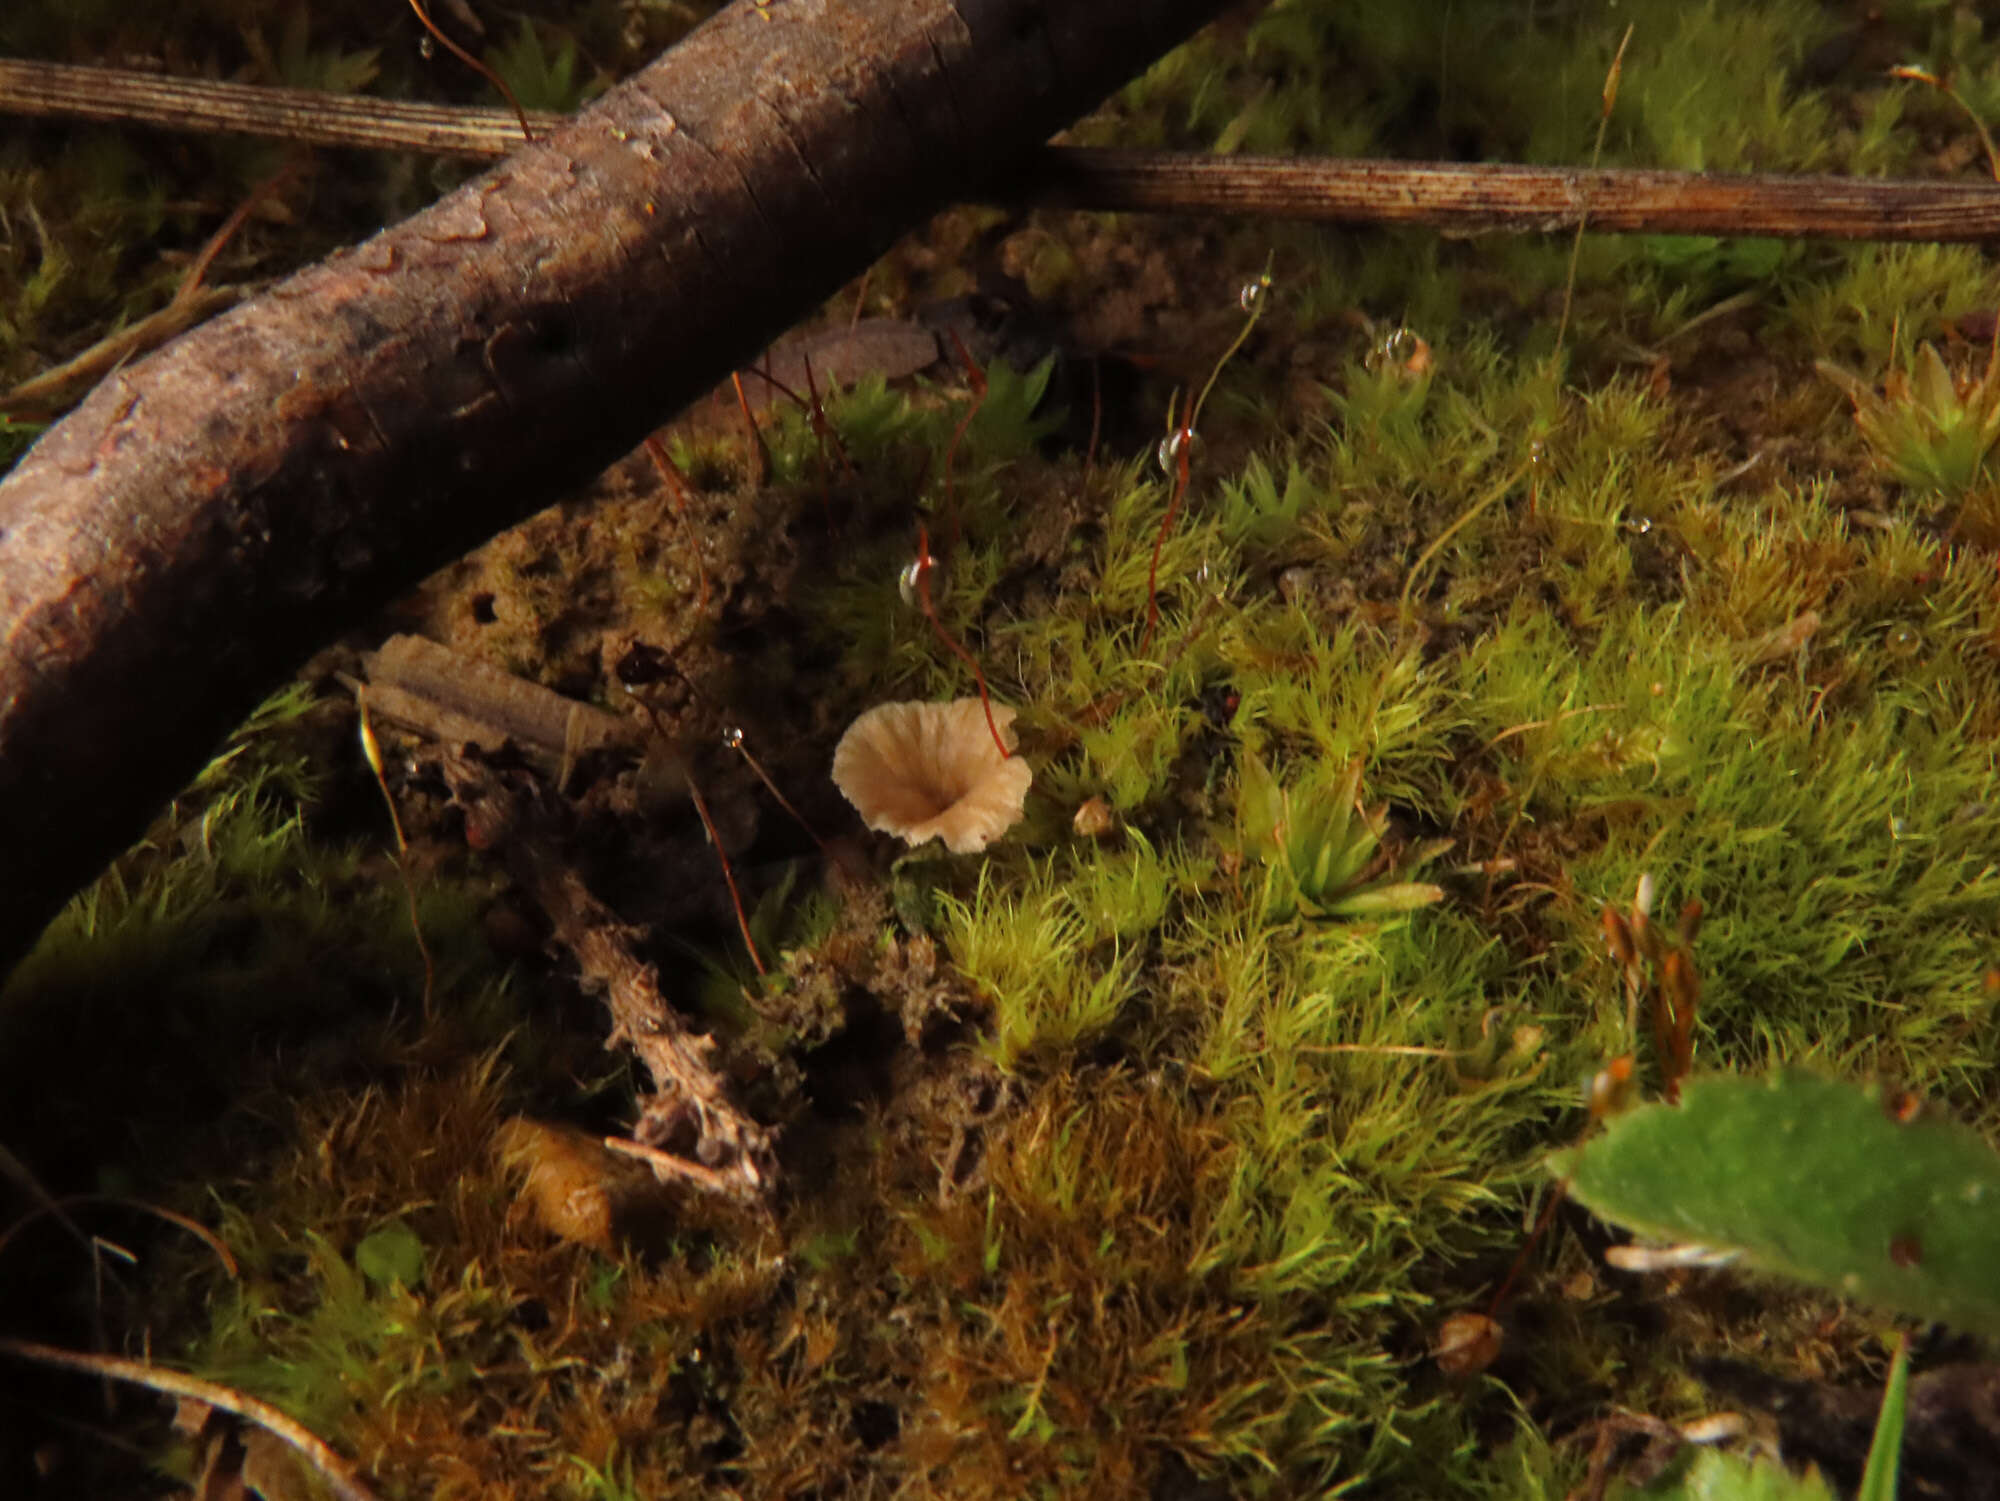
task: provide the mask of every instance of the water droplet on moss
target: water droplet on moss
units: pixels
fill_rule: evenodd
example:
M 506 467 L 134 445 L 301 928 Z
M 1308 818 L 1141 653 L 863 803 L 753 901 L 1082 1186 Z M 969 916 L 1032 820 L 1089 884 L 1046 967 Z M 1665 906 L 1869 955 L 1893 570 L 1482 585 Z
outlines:
M 1156 461 L 1163 472 L 1171 477 L 1177 476 L 1180 456 L 1183 444 L 1187 445 L 1189 459 L 1192 460 L 1195 448 L 1200 442 L 1198 435 L 1188 428 L 1178 428 L 1171 434 L 1161 439 L 1156 450 Z

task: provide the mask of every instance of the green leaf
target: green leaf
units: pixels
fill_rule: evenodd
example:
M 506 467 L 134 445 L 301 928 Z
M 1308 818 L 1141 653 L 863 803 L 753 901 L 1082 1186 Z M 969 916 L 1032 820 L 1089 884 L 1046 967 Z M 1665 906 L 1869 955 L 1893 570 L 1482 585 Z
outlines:
M 388 1221 L 372 1232 L 355 1247 L 354 1264 L 372 1286 L 385 1289 L 398 1285 L 409 1288 L 421 1286 L 425 1280 L 426 1258 L 423 1243 L 414 1230 L 400 1219 Z
M 1689 1082 L 1681 1106 L 1651 1105 L 1614 1118 L 1605 1134 L 1552 1160 L 1553 1171 L 1570 1177 L 1570 1193 L 1603 1219 L 1648 1236 L 1736 1252 L 1751 1266 L 1803 1280 L 1868 1303 L 1975 1332 L 2000 1333 L 2000 1157 L 1980 1137 L 1955 1122 L 1927 1112 L 1906 1120 L 1885 1109 L 1876 1091 L 1790 1073 L 1767 1081 L 1723 1076 Z
M 1908 1338 L 1906 1334 L 1899 1340 L 1863 1476 L 1854 1501 L 1896 1501 L 1899 1463 L 1905 1416 L 1908 1376 Z
M 1414 911 L 1442 900 L 1445 892 L 1436 884 L 1411 882 L 1371 887 L 1335 901 L 1323 909 L 1328 916 L 1370 916 Z
M 1646 1501 L 1833 1501 L 1833 1493 L 1815 1471 L 1797 1476 L 1775 1463 L 1754 1463 L 1738 1456 L 1706 1448 L 1697 1451 L 1689 1463 L 1675 1465 L 1665 1476 L 1643 1488 L 1620 1488 L 1615 1494 L 1623 1501 L 1646 1497 Z

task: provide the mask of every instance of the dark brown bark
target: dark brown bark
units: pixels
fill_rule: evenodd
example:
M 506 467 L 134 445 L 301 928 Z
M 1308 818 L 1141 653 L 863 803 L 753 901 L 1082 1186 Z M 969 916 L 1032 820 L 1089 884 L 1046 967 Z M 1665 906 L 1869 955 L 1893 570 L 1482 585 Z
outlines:
M 67 894 L 90 878 L 202 762 L 221 733 L 313 648 L 434 568 L 585 479 L 803 315 L 935 208 L 975 190 L 1221 6 L 1219 0 L 777 0 L 731 6 L 572 123 L 407 222 L 294 277 L 111 377 L 0 481 L 0 969 L 19 956 Z

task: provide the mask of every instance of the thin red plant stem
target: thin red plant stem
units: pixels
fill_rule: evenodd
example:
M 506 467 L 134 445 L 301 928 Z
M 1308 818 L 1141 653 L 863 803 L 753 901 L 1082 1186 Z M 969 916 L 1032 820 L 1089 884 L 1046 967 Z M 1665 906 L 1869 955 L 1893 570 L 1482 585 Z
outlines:
M 914 571 L 915 584 L 923 612 L 937 635 L 944 645 L 969 667 L 973 674 L 989 731 L 1003 759 L 1010 758 L 1013 753 L 1006 744 L 999 731 L 993 715 L 989 691 L 982 669 L 972 655 L 946 631 L 935 610 L 929 587 L 929 576 L 937 561 L 929 551 L 927 528 L 920 523 L 918 543 L 918 555 Z
M 857 326 L 862 316 L 873 270 L 872 264 L 863 274 L 857 289 L 855 303 L 849 326 L 850 332 Z
M 851 484 L 856 477 L 852 462 L 826 414 L 817 386 L 810 356 L 803 360 L 810 403 L 807 412 L 817 443 L 816 461 L 819 471 L 823 516 L 830 538 L 834 533 L 833 509 L 831 503 L 831 470 L 828 458 L 829 440 L 843 467 L 847 479 Z
M 740 730 L 725 732 L 725 744 L 739 753 L 785 812 L 806 832 L 823 856 L 850 876 L 857 874 L 839 852 L 824 841 L 813 827 L 784 794 L 749 748 Z
M 1087 488 L 1091 477 L 1101 434 L 1102 417 L 1101 358 L 1094 355 L 1091 360 L 1092 386 L 1092 419 L 1090 433 L 1083 465 L 1083 484 Z
M 762 960 L 752 935 L 733 871 L 705 801 L 691 775 L 687 783 L 691 798 L 716 852 L 732 902 L 740 931 L 758 975 L 765 976 L 769 973 Z
M 695 535 L 687 503 L 692 487 L 684 474 L 673 461 L 663 442 L 653 433 L 644 439 L 644 446 L 667 487 L 679 521 L 691 548 L 697 573 L 699 590 L 698 612 L 706 615 L 711 597 L 710 584 L 698 537 Z
M 947 555 L 956 551 L 960 538 L 960 525 L 954 487 L 954 465 L 956 449 L 986 399 L 988 385 L 984 373 L 973 360 L 965 344 L 955 329 L 947 329 L 949 336 L 967 375 L 974 398 L 956 427 L 945 454 L 943 478 L 946 512 L 950 522 L 950 540 L 947 546 Z
M 525 111 L 513 91 L 497 73 L 456 43 L 436 26 L 428 14 L 422 0 L 409 0 L 409 4 L 426 31 L 458 60 L 478 73 L 495 87 L 515 113 L 525 141 L 531 143 L 536 139 Z
M 742 384 L 740 373 L 732 373 L 731 379 L 748 434 L 750 479 L 752 486 L 761 486 L 769 477 L 769 462 L 762 438 Z
M 762 977 L 768 974 L 752 936 L 733 870 L 711 817 L 707 804 L 691 774 L 687 778 L 688 791 L 721 867 L 739 928 L 757 973 Z M 668 739 L 663 721 L 654 706 L 635 693 L 633 699 L 647 716 L 656 734 L 664 741 Z
M 1551 1224 L 1556 1211 L 1567 1196 L 1570 1180 L 1566 1177 L 1557 1182 L 1529 1235 L 1487 1306 L 1486 1313 L 1487 1318 L 1495 1318 L 1526 1264 L 1527 1260 Z
M 1159 615 L 1157 600 L 1157 575 L 1165 538 L 1178 512 L 1190 481 L 1190 456 L 1193 440 L 1194 399 L 1190 397 L 1182 420 L 1173 433 L 1172 444 L 1176 454 L 1175 484 L 1154 540 L 1148 577 L 1146 625 L 1137 652 L 1143 655 L 1157 626 Z

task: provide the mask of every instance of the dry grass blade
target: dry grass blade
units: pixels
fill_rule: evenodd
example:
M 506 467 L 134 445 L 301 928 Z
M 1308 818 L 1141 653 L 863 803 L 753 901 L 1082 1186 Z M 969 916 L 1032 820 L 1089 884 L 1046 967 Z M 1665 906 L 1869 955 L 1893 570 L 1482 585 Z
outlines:
M 196 1400 L 235 1415 L 262 1428 L 289 1444 L 323 1479 L 340 1501 L 378 1501 L 377 1493 L 364 1482 L 353 1466 L 321 1439 L 270 1404 L 220 1384 L 134 1360 L 60 1348 L 0 1336 L 0 1354 L 24 1361 L 138 1385 L 176 1397 Z

